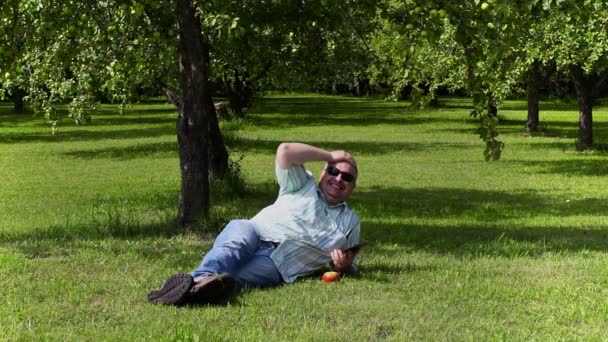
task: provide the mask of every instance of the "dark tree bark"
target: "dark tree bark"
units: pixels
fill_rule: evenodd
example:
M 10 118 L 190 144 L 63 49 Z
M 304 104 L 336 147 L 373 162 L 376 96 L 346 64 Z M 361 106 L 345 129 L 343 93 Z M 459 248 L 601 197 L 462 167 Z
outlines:
M 179 115 L 176 124 L 182 183 L 179 197 L 177 222 L 178 228 L 186 229 L 207 214 L 209 206 L 209 179 L 208 160 L 209 141 L 208 136 L 209 118 L 215 115 L 208 82 L 209 52 L 202 34 L 200 22 L 196 15 L 191 0 L 176 0 L 176 7 L 177 19 L 179 34 L 178 44 L 181 97 L 181 102 L 178 108 Z
M 496 105 L 496 100 L 493 94 L 489 92 L 488 97 L 488 114 L 491 116 L 496 117 L 498 114 L 498 109 Z
M 253 91 L 248 80 L 248 75 L 241 75 L 238 69 L 234 68 L 232 77 L 225 77 L 224 81 L 225 83 L 227 96 L 230 102 L 230 109 L 235 116 L 243 118 L 244 114 L 244 109 L 249 106 L 253 95 Z
M 527 74 L 526 90 L 527 90 L 528 118 L 526 125 L 528 132 L 536 132 L 538 128 L 539 122 L 539 112 L 540 92 L 539 92 L 541 76 L 540 70 L 540 66 L 539 62 L 534 62 L 530 67 Z
M 179 110 L 180 109 L 182 105 L 182 101 L 181 96 L 177 95 L 174 90 L 168 87 L 162 82 L 158 80 L 156 82 L 156 86 L 162 91 L 171 103 L 175 105 L 178 109 Z
M 26 94 L 26 92 L 22 89 L 18 87 L 14 87 L 12 91 L 12 98 L 14 105 L 14 112 L 18 114 L 23 113 L 24 109 L 24 98 Z
M 211 108 L 207 108 L 206 111 L 211 114 L 208 118 L 208 136 L 209 140 L 208 149 L 209 163 L 208 168 L 209 172 L 208 176 L 210 180 L 219 180 L 224 178 L 228 172 L 228 164 L 229 156 L 223 140 L 222 134 L 219 128 L 219 121 L 215 112 L 215 106 L 209 96 L 209 100 L 205 102 L 205 106 L 211 106 Z
M 476 70 L 475 66 L 474 57 L 476 54 L 475 48 L 471 47 L 470 42 L 466 42 L 464 46 L 465 46 L 465 54 L 467 71 L 466 78 L 467 76 L 468 89 L 473 97 L 473 103 L 475 107 L 481 100 L 481 92 L 478 85 L 476 74 Z
M 225 146 L 221 132 L 219 128 L 219 123 L 216 115 L 211 115 L 209 118 L 208 139 L 209 152 L 209 180 L 213 181 L 223 179 L 226 175 L 228 171 L 228 163 L 229 155 Z M 160 81 L 156 81 L 156 85 L 175 106 L 179 109 L 182 105 L 182 97 L 176 94 L 175 92 Z M 215 105 L 214 104 L 213 113 L 217 112 Z M 212 109 L 207 108 L 207 112 L 211 113 Z
M 365 77 L 357 77 L 353 91 L 353 95 L 358 97 L 363 96 L 367 96 L 371 95 L 371 91 L 370 82 L 369 78 Z
M 570 68 L 571 77 L 575 86 L 579 111 L 579 130 L 577 148 L 581 150 L 587 149 L 591 147 L 593 143 L 593 133 L 592 129 L 593 123 L 592 109 L 593 105 L 593 88 L 594 84 L 593 79 L 590 75 L 586 75 L 584 70 L 579 66 L 575 65 L 571 65 Z

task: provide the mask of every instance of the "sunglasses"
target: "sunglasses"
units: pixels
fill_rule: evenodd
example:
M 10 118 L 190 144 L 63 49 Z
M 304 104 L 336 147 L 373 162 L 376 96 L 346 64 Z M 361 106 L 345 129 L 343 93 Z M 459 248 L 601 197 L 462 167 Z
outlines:
M 337 177 L 338 175 L 342 175 L 341 177 L 344 181 L 348 183 L 352 183 L 353 182 L 355 178 L 353 174 L 347 172 L 341 171 L 341 170 L 337 168 L 332 166 L 328 166 L 326 169 L 327 173 L 332 176 Z

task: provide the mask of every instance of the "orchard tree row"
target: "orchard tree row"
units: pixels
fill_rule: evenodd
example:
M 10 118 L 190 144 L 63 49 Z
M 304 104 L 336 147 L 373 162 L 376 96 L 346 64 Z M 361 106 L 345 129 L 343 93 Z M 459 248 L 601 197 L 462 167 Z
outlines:
M 384 62 L 370 66 L 374 80 L 384 80 L 396 86 L 394 90 L 413 85 L 418 93 L 427 93 L 427 102 L 439 87 L 454 89 L 465 89 L 473 97 L 473 108 L 471 114 L 480 120 L 479 137 L 486 142 L 485 156 L 487 160 L 499 158 L 504 144 L 497 140 L 497 105 L 510 94 L 515 86 L 525 81 L 528 95 L 528 130 L 535 131 L 539 123 L 539 91 L 541 76 L 552 70 L 569 76 L 575 86 L 579 109 L 579 129 L 578 148 L 585 149 L 592 147 L 592 106 L 595 92 L 608 76 L 608 5 L 603 1 L 588 0 L 584 1 L 559 0 L 529 1 L 434 1 L 391 0 L 381 3 L 376 20 L 380 28 L 373 33 L 374 48 Z M 424 85 L 424 91 L 415 87 Z
M 526 82 L 529 99 L 528 129 L 534 131 L 539 123 L 538 100 L 540 74 L 553 69 L 570 76 L 576 87 L 580 120 L 578 147 L 589 148 L 592 144 L 592 106 L 594 90 L 607 76 L 607 39 L 608 6 L 601 0 L 464 1 L 376 0 L 115 0 L 57 1 L 45 0 L 0 0 L 0 83 L 3 96 L 13 98 L 18 111 L 26 101 L 39 113 L 43 113 L 54 132 L 61 117 L 57 111 L 58 104 L 69 103 L 69 117 L 78 125 L 86 124 L 95 105 L 103 100 L 126 105 L 143 91 L 163 93 L 177 108 L 176 129 L 182 175 L 182 187 L 179 200 L 178 227 L 188 227 L 205 215 L 209 206 L 209 179 L 220 179 L 229 172 L 227 155 L 211 96 L 220 92 L 227 96 L 233 115 L 242 116 L 255 94 L 268 89 L 306 88 L 328 91 L 349 83 L 358 94 L 366 94 L 372 85 L 388 86 L 395 98 L 405 89 L 411 89 L 414 101 L 422 105 L 432 100 L 438 88 L 463 89 L 473 98 L 471 115 L 480 120 L 479 135 L 486 145 L 485 159 L 498 159 L 504 146 L 497 138 L 497 109 L 516 84 Z

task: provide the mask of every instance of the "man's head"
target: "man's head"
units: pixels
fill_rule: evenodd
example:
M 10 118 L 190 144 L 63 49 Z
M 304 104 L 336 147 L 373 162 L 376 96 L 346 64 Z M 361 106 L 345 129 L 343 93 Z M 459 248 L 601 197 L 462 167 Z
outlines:
M 327 163 L 321 173 L 319 183 L 319 190 L 323 193 L 328 204 L 335 205 L 345 201 L 349 198 L 355 187 L 358 173 L 354 159 L 352 163 L 344 161 L 342 161 L 335 163 Z

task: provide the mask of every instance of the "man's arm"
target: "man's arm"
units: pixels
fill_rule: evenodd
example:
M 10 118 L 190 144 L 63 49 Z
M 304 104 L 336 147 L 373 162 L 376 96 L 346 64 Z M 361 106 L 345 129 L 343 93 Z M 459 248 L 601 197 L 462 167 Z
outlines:
M 277 163 L 281 169 L 288 169 L 295 165 L 302 165 L 306 162 L 319 161 L 334 163 L 342 161 L 346 161 L 352 164 L 352 156 L 347 152 L 341 150 L 335 151 L 328 151 L 309 145 L 301 143 L 281 143 L 277 149 L 276 158 Z
M 349 248 L 344 250 L 336 249 L 332 251 L 330 255 L 332 259 L 331 266 L 333 270 L 343 273 L 348 273 L 357 271 L 357 267 L 355 263 L 355 259 L 361 248 L 365 243 L 360 243 L 360 222 L 358 216 L 353 215 L 353 220 L 348 224 L 353 226 L 352 227 L 347 235 Z

